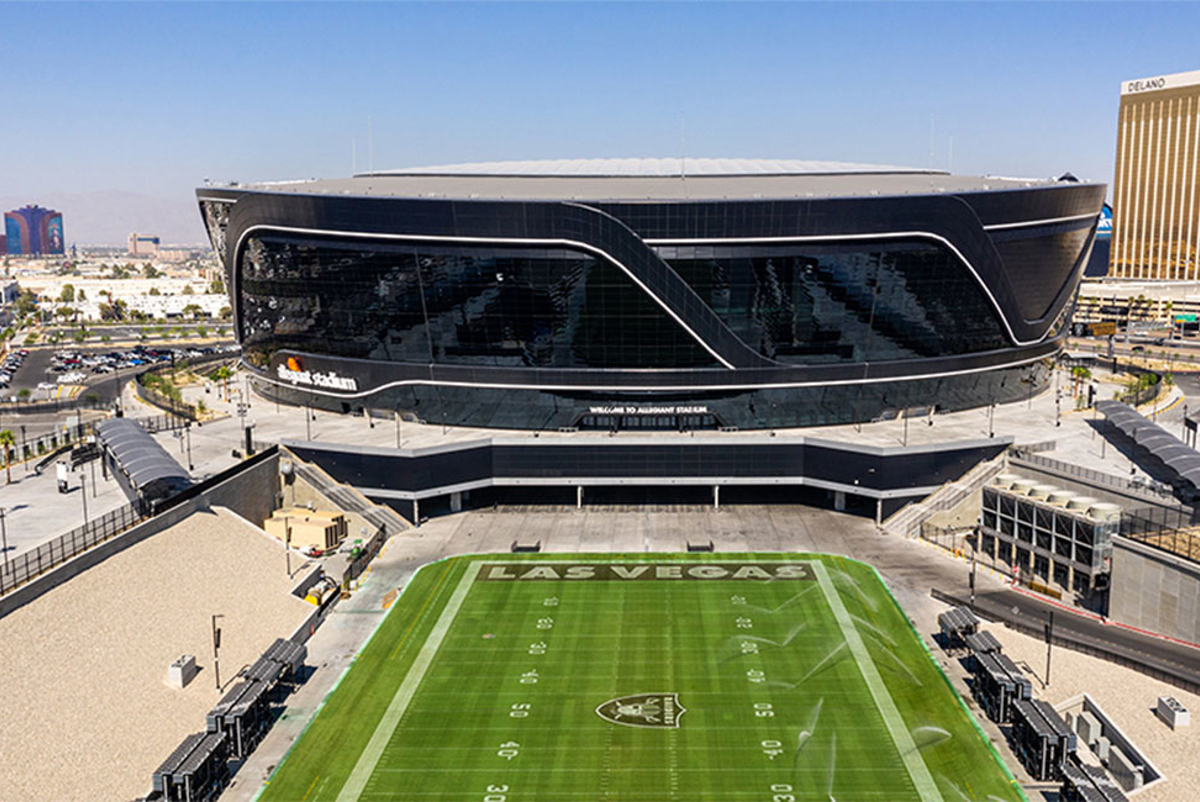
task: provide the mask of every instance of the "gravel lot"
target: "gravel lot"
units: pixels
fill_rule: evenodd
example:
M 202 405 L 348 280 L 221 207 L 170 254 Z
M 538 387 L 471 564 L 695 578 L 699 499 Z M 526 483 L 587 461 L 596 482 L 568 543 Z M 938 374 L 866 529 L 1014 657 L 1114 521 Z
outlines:
M 1057 705 L 1083 692 L 1088 693 L 1108 715 L 1166 776 L 1166 780 L 1133 796 L 1139 802 L 1195 802 L 1200 781 L 1200 697 L 1127 668 L 1063 648 L 1055 648 L 1052 655 L 1050 686 L 1043 687 L 1046 662 L 1046 646 L 1043 640 L 1019 634 L 1001 626 L 985 627 L 1003 644 L 1005 653 L 1031 676 L 1035 696 Z M 1173 696 L 1192 712 L 1193 726 L 1174 731 L 1153 713 L 1159 695 Z M 1081 747 L 1091 762 L 1096 762 L 1087 747 Z
M 214 682 L 211 643 L 211 614 L 222 613 L 221 681 L 227 685 L 238 669 L 254 661 L 276 637 L 289 635 L 313 608 L 288 593 L 294 582 L 286 576 L 280 545 L 233 513 L 219 508 L 190 518 L 109 559 L 0 620 L 0 642 L 6 646 L 0 665 L 0 685 L 5 691 L 4 727 L 0 727 L 0 800 L 131 800 L 149 790 L 152 772 L 186 734 L 204 729 L 204 715 L 220 697 Z M 165 684 L 167 665 L 184 653 L 196 654 L 201 671 L 186 689 L 176 691 Z

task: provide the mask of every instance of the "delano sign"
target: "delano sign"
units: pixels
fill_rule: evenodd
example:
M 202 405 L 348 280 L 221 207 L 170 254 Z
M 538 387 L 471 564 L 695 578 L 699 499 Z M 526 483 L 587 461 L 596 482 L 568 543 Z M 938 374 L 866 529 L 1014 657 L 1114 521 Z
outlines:
M 593 564 L 510 564 L 485 564 L 479 576 L 480 581 L 620 581 L 671 580 L 792 580 L 810 581 L 816 578 L 808 565 L 800 563 L 764 563 L 734 564 L 712 563 L 685 565 L 665 563 Z

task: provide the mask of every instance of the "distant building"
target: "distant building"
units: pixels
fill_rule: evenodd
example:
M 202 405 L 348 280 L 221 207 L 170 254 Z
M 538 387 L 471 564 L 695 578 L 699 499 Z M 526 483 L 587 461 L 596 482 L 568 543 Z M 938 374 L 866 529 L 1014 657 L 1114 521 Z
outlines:
M 160 248 L 160 239 L 157 235 L 141 234 L 135 232 L 129 234 L 127 252 L 131 256 L 158 256 Z
M 62 216 L 60 212 L 35 205 L 27 206 L 5 213 L 5 253 L 11 255 L 41 256 L 46 255 L 61 255 L 65 253 Z
M 1200 221 L 1197 206 L 1197 169 L 1200 158 L 1200 70 L 1123 82 L 1121 90 L 1113 204 L 1115 211 L 1109 275 L 1116 278 L 1151 280 L 1197 280 Z
M 1106 203 L 1103 207 L 1098 222 L 1091 255 L 1087 264 L 1084 275 L 1087 278 L 1102 278 L 1108 275 L 1111 249 L 1113 213 L 1112 207 Z

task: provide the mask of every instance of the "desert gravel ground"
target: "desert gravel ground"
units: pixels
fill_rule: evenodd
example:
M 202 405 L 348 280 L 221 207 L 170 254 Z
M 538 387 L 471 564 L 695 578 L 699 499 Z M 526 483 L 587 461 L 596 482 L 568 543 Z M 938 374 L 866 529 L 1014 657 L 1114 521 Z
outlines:
M 276 637 L 289 635 L 313 609 L 288 592 L 297 579 L 288 579 L 281 547 L 257 528 L 226 509 L 217 509 L 201 512 L 86 571 L 0 621 L 0 686 L 4 691 L 3 725 L 0 729 L 0 800 L 131 800 L 149 791 L 152 773 L 186 734 L 204 729 L 204 714 L 219 700 L 212 663 L 211 614 L 222 613 L 221 679 L 227 689 L 238 669 L 253 662 Z M 201 671 L 186 689 L 174 690 L 165 683 L 167 666 L 182 654 L 195 654 Z
M 999 626 L 986 627 L 1003 644 L 1005 653 L 1032 677 L 1034 695 L 1056 706 L 1084 692 L 1088 693 L 1123 731 L 1166 776 L 1166 780 L 1134 795 L 1136 802 L 1196 802 L 1200 779 L 1200 697 L 1118 665 L 1063 648 L 1054 648 L 1051 659 L 1050 686 L 1043 686 L 1046 670 L 1046 646 L 1043 640 L 1027 636 Z M 1173 731 L 1152 711 L 1161 695 L 1173 696 L 1192 712 L 1193 726 Z M 1090 762 L 1096 762 L 1088 749 L 1080 746 Z

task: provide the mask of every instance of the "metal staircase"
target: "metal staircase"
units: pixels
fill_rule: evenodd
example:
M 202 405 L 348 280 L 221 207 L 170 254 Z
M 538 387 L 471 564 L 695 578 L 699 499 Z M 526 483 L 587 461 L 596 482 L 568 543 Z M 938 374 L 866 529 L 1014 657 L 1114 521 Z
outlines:
M 1004 470 L 1007 456 L 1001 454 L 991 460 L 979 463 L 957 480 L 945 484 L 921 501 L 907 505 L 884 521 L 881 527 L 885 533 L 909 537 L 918 534 L 923 523 L 938 512 L 955 508 L 974 492 Z
M 389 536 L 410 527 L 410 524 L 391 508 L 372 502 L 351 487 L 335 480 L 323 470 L 314 464 L 301 460 L 292 454 L 297 476 L 305 480 L 344 512 L 352 512 L 361 516 L 375 527 L 384 529 Z

